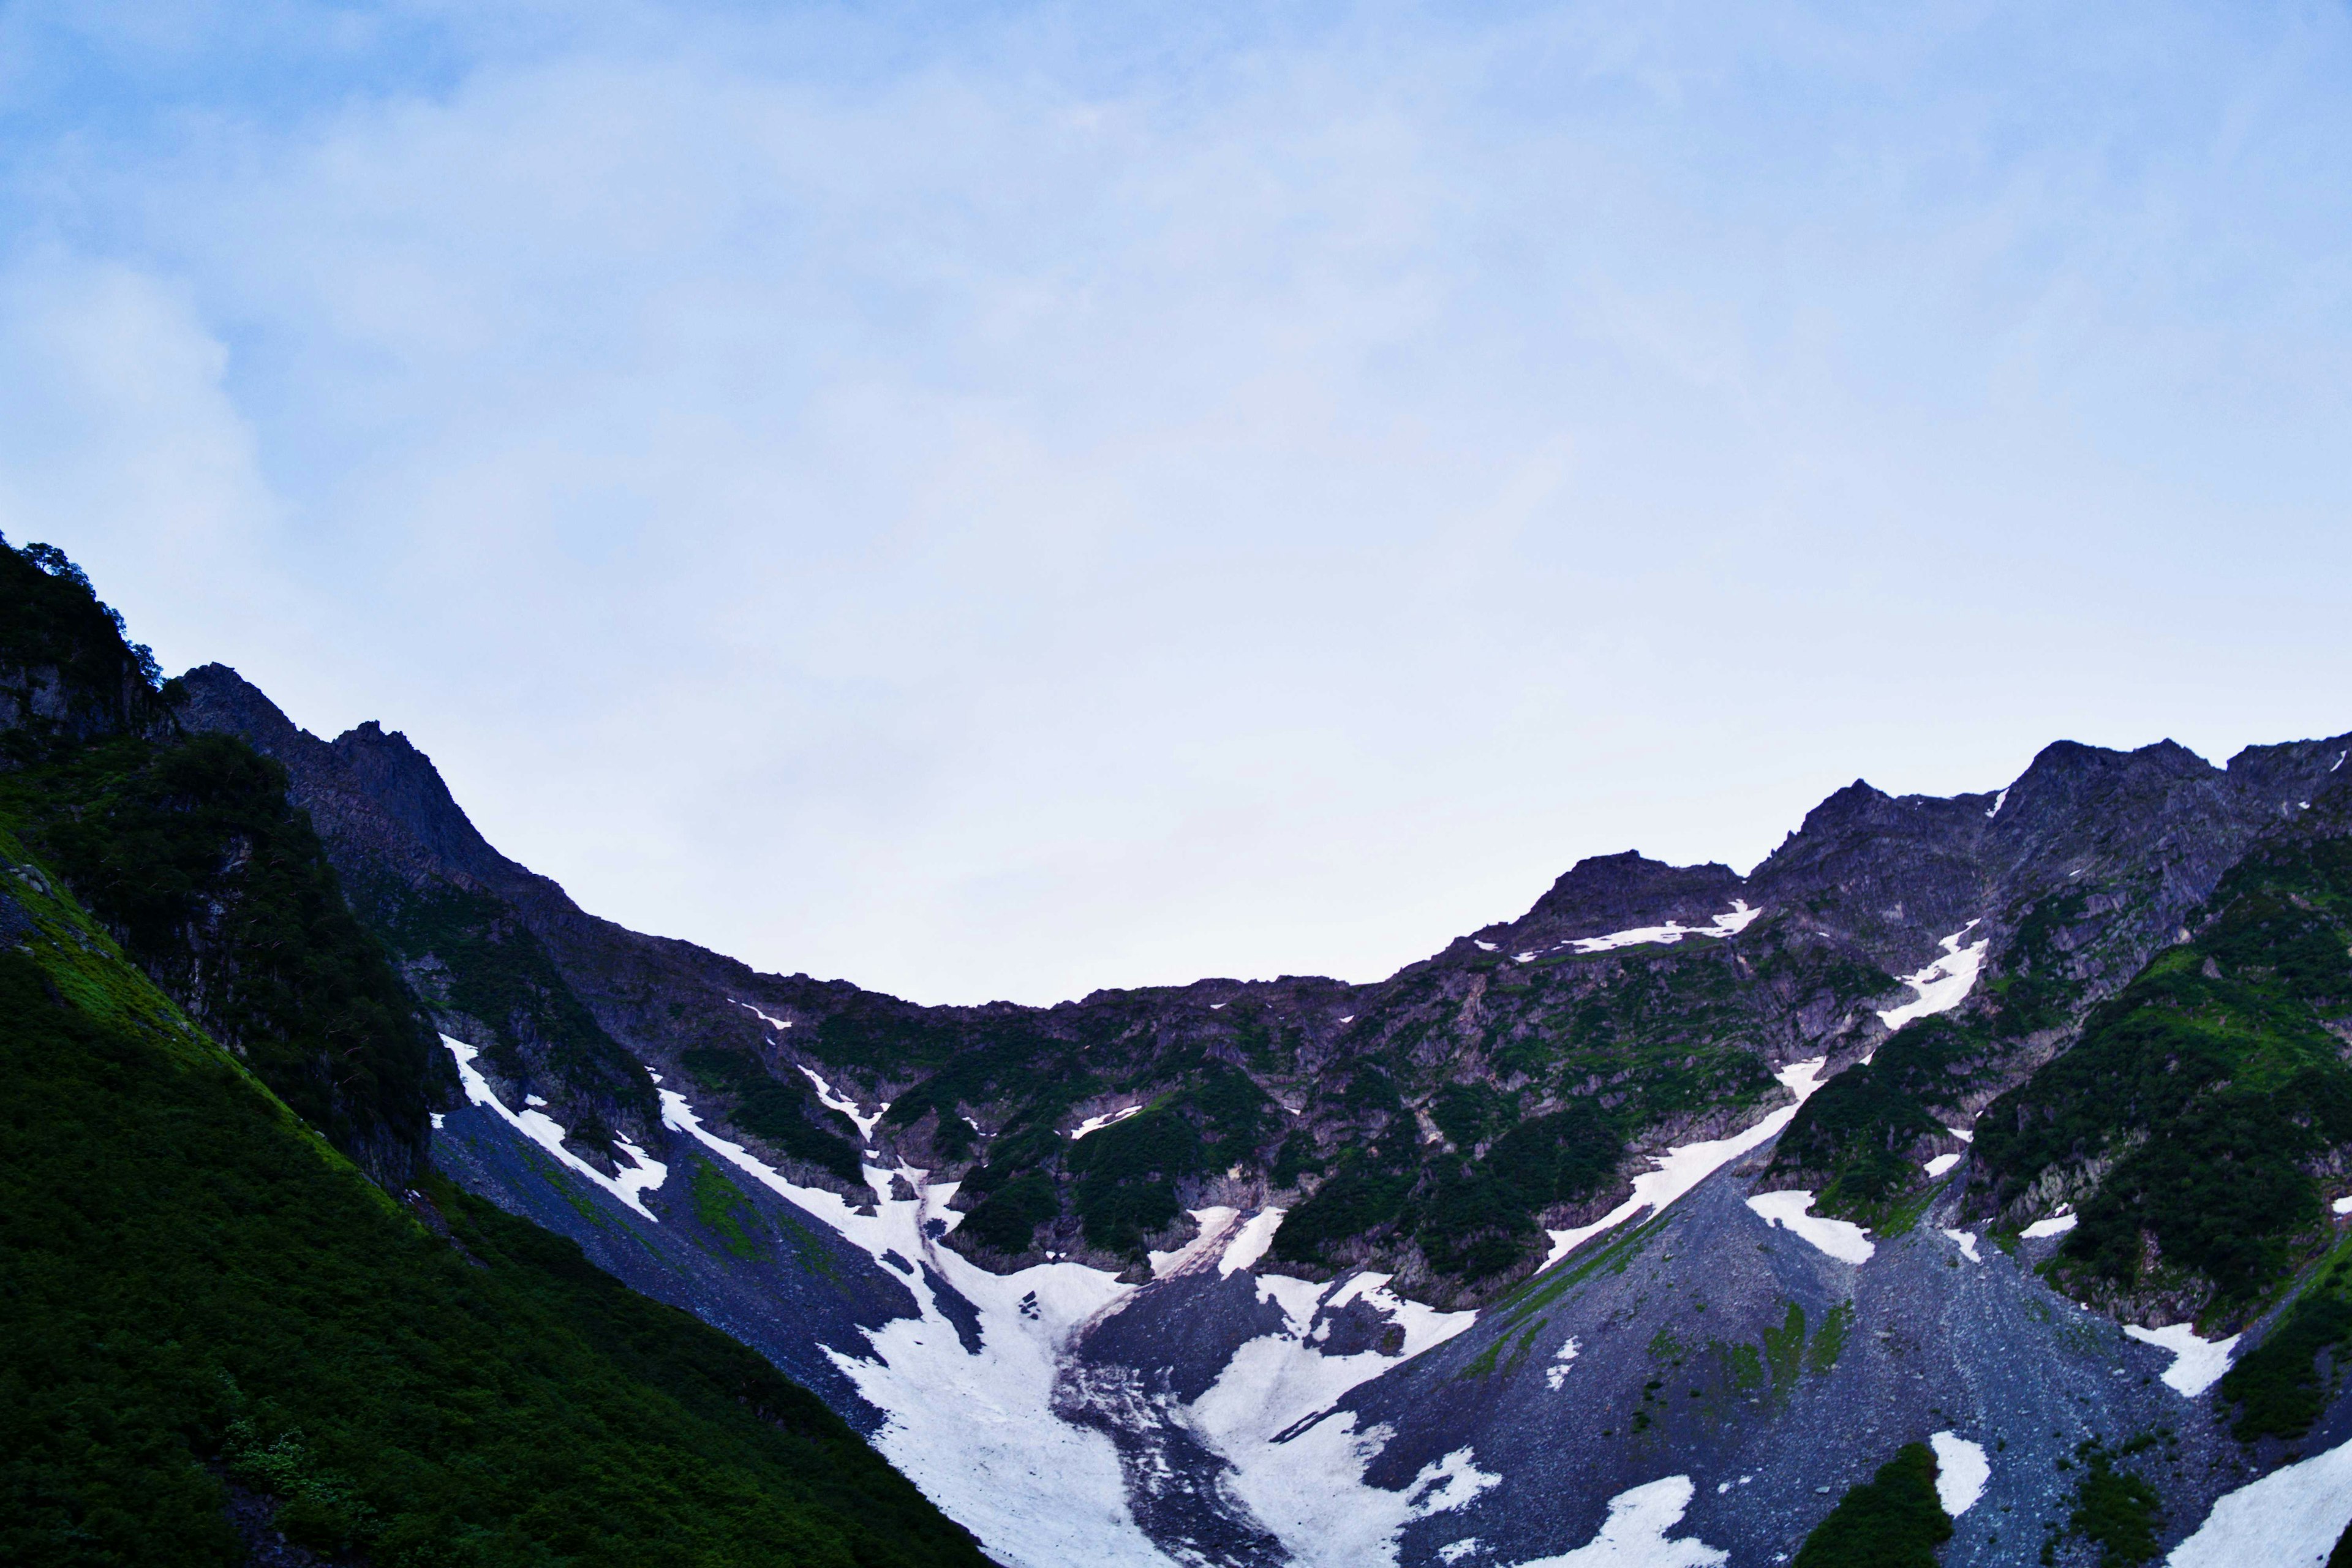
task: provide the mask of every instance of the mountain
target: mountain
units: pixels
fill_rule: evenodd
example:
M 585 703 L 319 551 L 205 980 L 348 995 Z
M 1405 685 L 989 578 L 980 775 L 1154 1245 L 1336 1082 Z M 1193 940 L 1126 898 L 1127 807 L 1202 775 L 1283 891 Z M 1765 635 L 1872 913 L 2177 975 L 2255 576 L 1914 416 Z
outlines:
M 2005 787 L 1945 799 L 1840 789 L 1748 875 L 1617 854 L 1573 866 L 1520 918 L 1478 929 L 1377 984 L 1298 977 L 1100 993 L 1054 1007 L 922 1007 L 841 981 L 777 974 L 598 919 L 483 839 L 421 752 L 375 723 L 328 741 L 306 733 L 232 669 L 203 666 L 155 695 L 184 746 L 229 742 L 275 764 L 353 921 L 430 1025 L 418 1181 L 562 1236 L 607 1274 L 719 1330 L 814 1393 L 1003 1563 L 1463 1565 L 2320 1562 L 2352 1519 L 2352 1405 L 2336 1373 L 2352 1331 L 2352 736 L 2250 749 L 2218 768 L 2170 742 L 2126 752 L 2059 742 Z M 348 1089 L 333 1137 L 366 1154 L 371 1101 Z
M 433 1104 L 457 1093 L 458 1075 L 375 939 L 352 914 L 307 817 L 286 801 L 284 772 L 231 736 L 184 732 L 148 660 L 63 556 L 38 546 L 0 556 L 0 1561 L 25 1564 L 373 1563 L 385 1565 L 707 1563 L 978 1566 L 987 1559 L 815 1395 L 695 1317 L 630 1291 L 565 1239 L 509 1215 L 432 1168 Z

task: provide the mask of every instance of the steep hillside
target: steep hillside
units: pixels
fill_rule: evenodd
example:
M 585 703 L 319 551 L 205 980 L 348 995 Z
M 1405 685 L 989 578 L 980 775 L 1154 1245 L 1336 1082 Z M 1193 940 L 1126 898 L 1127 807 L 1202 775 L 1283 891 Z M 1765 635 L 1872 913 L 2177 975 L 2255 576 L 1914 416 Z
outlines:
M 286 800 L 284 771 L 231 736 L 184 733 L 142 652 L 57 552 L 0 550 L 0 1560 L 30 1564 L 364 1562 L 384 1564 L 628 1563 L 975 1563 L 985 1559 L 824 1403 L 750 1351 L 587 1265 L 577 1247 L 467 1194 L 425 1162 L 437 1101 L 462 1100 L 458 1075 L 371 932 L 351 914 L 307 816 Z

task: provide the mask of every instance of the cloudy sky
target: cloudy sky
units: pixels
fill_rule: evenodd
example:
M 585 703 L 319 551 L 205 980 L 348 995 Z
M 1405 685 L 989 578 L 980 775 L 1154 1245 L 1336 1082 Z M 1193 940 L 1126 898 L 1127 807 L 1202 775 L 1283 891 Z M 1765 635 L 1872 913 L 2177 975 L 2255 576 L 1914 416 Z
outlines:
M 2342 5 L 1685 4 L 1418 6 L 90 4 L 0 5 L 0 531 L 67 548 L 170 668 L 231 662 L 321 735 L 376 717 L 430 752 L 491 840 L 625 923 L 930 1001 L 1054 1000 L 1102 985 L 1308 971 L 1370 979 L 1528 903 L 1577 857 L 1627 848 L 1748 867 L 1837 784 L 1942 793 L 1999 786 L 2053 737 L 2131 747 L 2170 735 L 2203 752 L 2352 728 L 2352 26 Z

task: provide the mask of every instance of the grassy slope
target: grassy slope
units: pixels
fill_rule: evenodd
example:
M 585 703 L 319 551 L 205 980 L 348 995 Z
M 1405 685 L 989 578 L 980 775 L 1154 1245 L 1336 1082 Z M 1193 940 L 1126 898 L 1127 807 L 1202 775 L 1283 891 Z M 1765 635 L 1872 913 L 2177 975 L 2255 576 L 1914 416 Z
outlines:
M 2352 1145 L 2352 1070 L 2326 1021 L 2340 1018 L 2352 995 L 2352 838 L 2329 830 L 2325 810 L 2302 826 L 2265 839 L 2223 879 L 2193 941 L 2161 952 L 2118 997 L 2093 1012 L 2079 1044 L 1988 1108 L 1979 1125 L 1978 1152 L 1993 1176 L 1995 1202 L 2008 1204 L 2046 1173 L 2111 1160 L 2062 1249 L 2057 1268 L 2083 1289 L 2191 1289 L 2225 1315 L 2242 1314 L 2273 1294 L 2330 1242 L 2317 1170 Z M 2336 815 L 2352 800 L 2341 785 L 2329 792 Z
M 980 1563 L 972 1544 L 821 1405 L 751 1352 L 684 1315 L 635 1296 L 583 1262 L 574 1247 L 427 1177 L 425 1190 L 453 1235 L 436 1237 L 326 1146 L 235 1060 L 177 1019 L 176 1011 L 64 904 L 20 879 L 14 894 L 45 923 L 30 949 L 0 957 L 0 1560 L 26 1563 L 236 1563 L 243 1550 L 219 1514 L 223 1493 L 209 1464 L 278 1498 L 280 1529 L 324 1550 L 364 1548 L 377 1564 Z

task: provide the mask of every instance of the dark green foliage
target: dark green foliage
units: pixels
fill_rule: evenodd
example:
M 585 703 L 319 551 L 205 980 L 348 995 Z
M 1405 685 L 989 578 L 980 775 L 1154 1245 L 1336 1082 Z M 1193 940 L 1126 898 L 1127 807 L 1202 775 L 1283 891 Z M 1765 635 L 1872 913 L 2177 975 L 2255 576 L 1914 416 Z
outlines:
M 45 742 L 134 731 L 161 717 L 160 676 L 149 648 L 127 642 L 121 616 L 98 600 L 84 573 L 53 546 L 36 542 L 16 550 L 0 538 L 0 705 L 12 697 L 20 729 L 0 742 L 18 761 L 36 753 Z M 61 712 L 34 713 L 36 691 L 51 682 Z
M 1304 1131 L 1291 1132 L 1281 1144 L 1269 1172 L 1269 1184 L 1278 1189 L 1295 1186 L 1305 1174 L 1322 1174 L 1327 1168 L 1313 1135 Z
M 585 1262 L 577 1248 L 427 1175 L 420 1184 L 457 1245 L 431 1235 L 300 1130 L 226 1057 L 157 1028 L 112 1024 L 63 1004 L 31 959 L 0 954 L 0 1561 L 32 1568 L 241 1563 L 206 1458 L 277 1496 L 278 1529 L 323 1551 L 358 1545 L 377 1567 L 593 1565 L 981 1563 L 973 1546 L 814 1399 L 755 1355 L 682 1313 L 635 1296 Z
M 1324 1263 L 1330 1244 L 1364 1234 L 1398 1217 L 1419 1175 L 1407 1150 L 1386 1144 L 1343 1152 L 1334 1173 L 1309 1197 L 1285 1215 L 1269 1249 L 1277 1260 L 1309 1265 Z
M 2157 1243 L 2162 1279 L 2201 1275 L 2224 1308 L 2243 1308 L 2273 1290 L 2326 1240 L 2324 1205 L 2305 1166 L 2352 1142 L 2352 1071 L 2323 1022 L 2352 997 L 2352 840 L 2312 835 L 2267 841 L 2225 878 L 2211 904 L 2219 912 L 2192 942 L 2162 953 L 2117 997 L 2091 1014 L 2080 1043 L 1990 1107 L 1980 1121 L 1977 1152 L 1999 1177 L 1996 1200 L 2006 1204 L 2049 1168 L 2121 1152 L 2061 1250 L 2059 1268 L 2130 1289 L 2142 1283 L 2147 1240 Z
M 1620 1138 L 1589 1100 L 1578 1100 L 1561 1110 L 1518 1124 L 1497 1139 L 1482 1160 L 1467 1163 L 1444 1157 L 1432 1162 L 1430 1180 L 1416 1200 L 1413 1236 L 1434 1268 L 1466 1280 L 1482 1279 L 1517 1266 L 1540 1243 L 1535 1215 L 1554 1203 L 1588 1198 L 1612 1173 L 1622 1146 Z
M 235 738 L 206 734 L 170 745 L 125 737 L 52 749 L 45 760 L 0 774 L 0 805 L 34 850 L 56 868 L 136 962 L 304 1118 L 375 1170 L 405 1168 L 401 1152 L 423 1145 L 435 1042 L 375 941 L 350 913 L 308 818 L 287 805 L 283 770 Z
M 860 994 L 851 1005 L 824 1017 L 814 1033 L 816 1055 L 828 1063 L 874 1071 L 902 1072 L 910 1068 L 936 1067 L 950 1061 L 960 1042 L 954 1031 L 921 1016 L 917 1009 L 882 998 Z M 905 1120 L 910 1123 L 920 1113 L 920 1109 Z
M 1052 1176 L 1033 1170 L 1010 1180 L 989 1195 L 967 1215 L 958 1231 L 1002 1255 L 1017 1256 L 1029 1250 L 1037 1227 L 1058 1216 L 1061 1204 Z
M 1513 1119 L 1511 1100 L 1487 1085 L 1477 1082 L 1450 1082 L 1440 1087 L 1428 1104 L 1431 1117 L 1444 1134 L 1465 1155 L 1470 1154 L 1493 1132 L 1509 1125 Z
M 510 906 L 489 893 L 440 883 L 419 889 L 395 885 L 369 889 L 362 902 L 391 945 L 411 961 L 431 957 L 446 978 L 445 1005 L 482 1022 L 495 1032 L 490 1039 L 472 1041 L 500 1073 L 520 1083 L 533 1079 L 532 1058 L 559 1082 L 577 1093 L 653 1116 L 658 1104 L 646 1069 L 607 1035 L 561 973 L 542 944 Z
M 1257 1146 L 1273 1124 L 1269 1101 L 1244 1073 L 1213 1061 L 1199 1068 L 1185 1089 L 1144 1111 L 1096 1131 L 1069 1148 L 1066 1164 L 1076 1178 L 1074 1205 L 1088 1244 L 1128 1257 L 1141 1258 L 1147 1237 L 1170 1226 L 1181 1211 L 1176 1184 L 1184 1179 L 1256 1159 Z
M 2162 1512 L 2159 1495 L 2147 1480 L 2115 1465 L 2115 1456 L 2095 1441 L 2081 1445 L 2076 1451 L 2085 1471 L 2076 1486 L 2074 1504 L 2066 1525 L 2067 1532 L 2098 1546 L 2100 1568 L 2127 1568 L 2154 1560 L 2158 1550 L 2156 1531 Z
M 814 1165 L 854 1184 L 863 1184 L 862 1163 L 855 1142 L 856 1125 L 818 1101 L 806 1079 L 795 1071 L 780 1080 L 749 1052 L 727 1049 L 696 1049 L 684 1052 L 681 1060 L 688 1072 L 706 1089 L 732 1097 L 729 1116 L 733 1124 L 793 1158 Z
M 1868 1063 L 1850 1067 L 1822 1086 L 1801 1107 L 1775 1150 L 1775 1173 L 1801 1173 L 1819 1182 L 1818 1212 L 1873 1222 L 1895 1200 L 1923 1179 L 1913 1150 L 1920 1139 L 1936 1136 L 1943 1127 L 1930 1109 L 1954 1107 L 1969 1084 L 1968 1065 L 1986 1052 L 1978 1033 L 1944 1016 L 1916 1021 L 1889 1037 Z
M 2241 1406 L 2233 1432 L 2247 1442 L 2264 1436 L 2291 1439 L 2302 1436 L 2323 1411 L 2343 1370 L 2343 1352 L 2352 1342 L 2352 1248 L 2341 1248 L 2257 1346 L 2238 1358 L 2218 1384 L 2221 1396 Z M 2335 1363 L 2333 1376 L 2322 1372 L 2319 1363 L 2324 1354 Z
M 2072 1020 L 2080 986 L 2069 977 L 2066 952 L 2058 945 L 2061 934 L 2084 919 L 2092 891 L 2089 888 L 2071 887 L 2038 900 L 2025 909 L 2001 959 L 2005 972 L 1987 987 L 2000 1035 L 2015 1039 L 2036 1031 L 2063 1026 Z
M 1905 1444 L 1871 1481 L 1851 1488 L 1837 1506 L 1809 1536 L 1796 1556 L 1794 1568 L 1935 1568 L 1937 1548 L 1954 1533 L 1935 1490 L 1937 1467 L 1931 1452 L 1924 1444 Z

